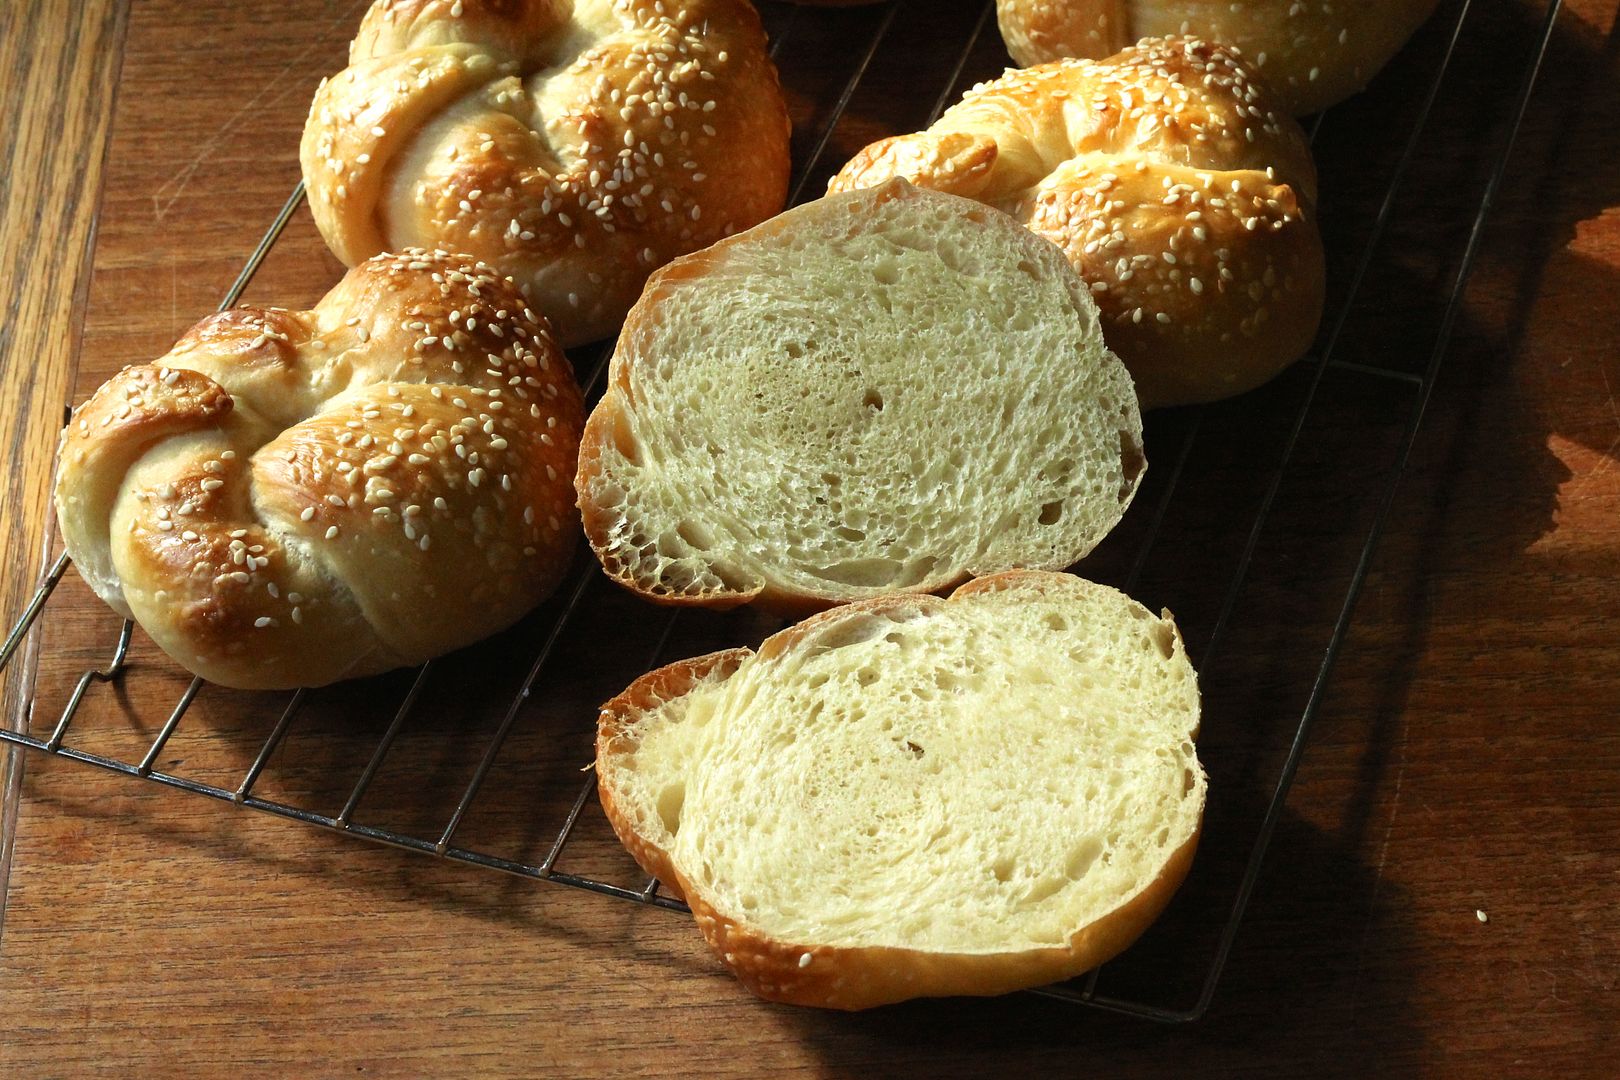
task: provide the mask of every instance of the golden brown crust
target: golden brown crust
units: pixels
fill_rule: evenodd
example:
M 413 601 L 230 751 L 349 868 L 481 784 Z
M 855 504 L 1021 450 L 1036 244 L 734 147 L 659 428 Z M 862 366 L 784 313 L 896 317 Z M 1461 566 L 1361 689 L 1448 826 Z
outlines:
M 1380 70 L 1433 11 L 1436 0 L 1360 0 L 1354 4 L 1324 0 L 997 0 L 998 21 L 1009 51 L 1020 66 L 1032 66 L 1063 58 L 1104 58 L 1140 38 L 1187 33 L 1235 47 L 1256 64 L 1278 107 L 1296 116 L 1321 111 L 1360 90 Z
M 752 929 L 717 911 L 682 880 L 681 884 L 700 930 L 710 947 L 743 984 L 760 997 L 796 1005 L 856 1011 L 919 997 L 990 996 L 1053 983 L 1080 975 L 1113 958 L 1135 941 L 1161 914 L 1189 871 L 1199 838 L 1196 833 L 1170 856 L 1153 882 L 1125 904 L 1071 935 L 1067 946 L 990 954 L 946 953 L 889 947 L 842 947 L 782 941 Z
M 636 728 L 639 718 L 682 696 L 707 679 L 725 680 L 754 651 L 738 647 L 670 664 L 641 676 L 624 691 L 600 708 L 595 754 L 598 764 L 598 793 L 604 812 L 621 842 L 645 872 L 659 879 L 667 892 L 679 898 L 685 895 L 666 851 L 644 837 L 632 813 L 622 808 L 608 779 L 614 761 L 633 755 L 640 744 Z
M 1250 69 L 1228 48 L 1185 39 L 1143 41 L 1103 61 L 1065 61 L 1017 72 L 976 88 L 926 132 L 883 140 L 862 150 L 829 184 L 829 191 L 852 190 L 895 176 L 994 205 L 1063 249 L 1100 308 L 1105 339 L 1131 371 L 1145 408 L 1226 398 L 1265 382 L 1308 350 L 1320 319 L 1326 276 L 1315 217 L 1316 174 L 1303 133 L 1292 120 L 1269 109 Z
M 843 947 L 783 940 L 757 930 L 715 908 L 626 807 L 613 790 L 611 776 L 638 747 L 640 721 L 701 685 L 725 681 L 754 651 L 735 649 L 678 662 L 643 676 L 602 708 L 597 739 L 598 789 L 604 811 L 617 836 L 642 868 L 659 879 L 669 893 L 686 900 L 709 947 L 749 990 L 764 998 L 799 1005 L 855 1011 L 923 996 L 989 996 L 1056 982 L 1079 975 L 1111 959 L 1135 941 L 1162 912 L 1189 872 L 1199 838 L 1198 829 L 1166 859 L 1154 881 L 1117 909 L 1072 933 L 1065 946 L 983 954 L 938 952 L 894 947 Z M 949 599 L 925 595 L 891 595 L 860 601 L 810 617 L 767 638 L 756 653 L 762 661 L 777 657 L 829 626 L 869 615 L 941 606 L 958 597 L 1014 589 L 1048 591 L 1072 581 L 1066 574 L 1015 569 L 966 582 Z
M 761 221 L 782 207 L 788 178 L 788 120 L 759 19 L 747 0 L 625 0 L 579 8 L 553 0 L 376 0 L 352 45 L 350 68 L 321 84 L 305 129 L 300 156 L 316 222 L 335 254 L 350 265 L 380 250 L 426 245 L 466 252 L 513 276 L 568 346 L 611 334 L 654 267 Z
M 226 685 L 264 688 L 315 685 L 427 659 L 508 626 L 555 587 L 574 545 L 571 482 L 584 406 L 566 358 L 511 283 L 468 257 L 413 252 L 370 260 L 347 275 L 311 312 L 236 308 L 198 323 L 162 360 L 120 372 L 79 409 L 64 434 L 56 500 L 66 545 L 90 586 L 189 670 Z

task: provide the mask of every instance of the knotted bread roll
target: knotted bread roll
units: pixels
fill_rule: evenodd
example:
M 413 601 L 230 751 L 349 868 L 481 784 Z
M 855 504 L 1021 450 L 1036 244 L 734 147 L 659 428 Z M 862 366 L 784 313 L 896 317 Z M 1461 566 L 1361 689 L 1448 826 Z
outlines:
M 422 246 L 466 252 L 514 277 L 566 347 L 613 333 L 652 269 L 765 219 L 784 205 L 789 166 L 787 114 L 758 15 L 744 0 L 379 0 L 369 10 L 351 47 L 350 66 L 317 91 L 304 133 L 300 157 L 316 223 L 335 254 L 350 266 L 380 251 Z
M 202 321 L 157 362 L 124 368 L 77 410 L 63 434 L 56 501 L 66 547 L 91 588 L 184 666 L 216 683 L 252 689 L 318 685 L 416 663 L 474 641 L 513 622 L 555 587 L 577 536 L 571 481 L 583 412 L 579 390 L 543 319 L 527 308 L 510 281 L 464 256 L 416 251 L 375 257 L 350 272 L 312 311 L 236 308 Z
M 997 0 L 998 21 L 1009 52 L 1022 67 L 1064 58 L 1105 58 L 1141 38 L 1171 35 L 1192 35 L 1234 46 L 1257 65 L 1277 107 L 1297 116 L 1317 112 L 1359 91 L 1376 75 L 1434 10 L 1436 0 Z
M 893 177 L 994 205 L 1060 246 L 1088 284 L 1101 312 L 1105 340 L 1129 367 L 1144 407 L 1219 399 L 1251 389 L 1298 358 L 1313 341 L 1323 304 L 1324 268 L 1320 237 L 1312 214 L 1317 182 L 1306 139 L 1295 121 L 1270 109 L 1249 68 L 1228 48 L 1182 38 L 1143 42 L 1103 61 L 1065 61 L 1017 72 L 973 89 L 926 132 L 884 139 L 863 149 L 828 185 L 832 193 L 873 186 Z

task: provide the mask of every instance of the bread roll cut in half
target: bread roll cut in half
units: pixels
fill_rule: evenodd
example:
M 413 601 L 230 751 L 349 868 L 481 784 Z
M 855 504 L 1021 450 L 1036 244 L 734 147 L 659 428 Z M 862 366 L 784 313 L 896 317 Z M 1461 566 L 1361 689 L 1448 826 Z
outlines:
M 602 709 L 596 746 L 600 798 L 615 831 L 642 867 L 687 900 L 709 945 L 749 988 L 767 999 L 855 1010 L 921 996 L 996 994 L 1061 980 L 1103 963 L 1129 945 L 1162 910 L 1190 867 L 1204 804 L 1206 780 L 1193 748 L 1201 713 L 1196 678 L 1170 614 L 1157 617 L 1118 591 L 1063 574 L 1015 571 L 966 583 L 951 598 L 890 596 L 829 611 L 770 637 L 757 652 L 734 650 L 679 663 L 644 676 Z
M 411 246 L 440 247 L 474 255 L 515 278 L 529 301 L 552 321 L 565 347 L 613 334 L 653 268 L 775 214 L 785 201 L 789 170 L 789 120 L 759 17 L 747 0 L 375 0 L 352 43 L 348 69 L 323 82 L 312 103 L 300 148 L 313 218 L 334 254 L 350 266 L 378 252 Z
M 471 643 L 514 622 L 553 590 L 578 540 L 570 484 L 584 408 L 572 372 L 543 319 L 526 307 L 510 280 L 465 256 L 415 251 L 375 257 L 351 271 L 310 311 L 237 307 L 201 321 L 158 361 L 124 368 L 75 411 L 62 436 L 56 503 L 66 548 L 89 587 L 183 666 L 213 682 L 247 689 L 318 685 L 416 663 Z
M 724 607 L 756 600 L 779 609 L 810 610 L 897 590 L 936 591 L 972 576 L 1018 567 L 1061 569 L 1084 555 L 1117 523 L 1144 470 L 1139 412 L 1128 373 L 1103 344 L 1089 293 L 1057 248 L 987 207 L 898 182 L 805 205 L 661 270 L 631 312 L 611 363 L 608 389 L 586 425 L 577 484 L 587 535 L 610 577 L 656 601 Z
M 1264 383 L 1307 351 L 1318 328 L 1326 283 L 1322 245 L 1314 214 L 1316 176 L 1305 135 L 1291 118 L 1272 109 L 1251 68 L 1231 49 L 1192 39 L 1143 41 L 1102 61 L 1061 61 L 976 86 L 927 131 L 880 140 L 859 152 L 828 185 L 833 192 L 857 189 L 898 177 L 996 206 L 1064 249 L 1101 308 L 1105 340 L 1131 370 L 1144 408 L 1226 398 Z
M 1009 51 L 1020 66 L 1031 66 L 1061 58 L 1102 58 L 1144 38 L 1186 33 L 1235 46 L 1255 63 L 1279 106 L 1296 116 L 1317 112 L 1361 90 L 1385 65 L 1435 9 L 1434 0 L 997 0 L 998 22 Z

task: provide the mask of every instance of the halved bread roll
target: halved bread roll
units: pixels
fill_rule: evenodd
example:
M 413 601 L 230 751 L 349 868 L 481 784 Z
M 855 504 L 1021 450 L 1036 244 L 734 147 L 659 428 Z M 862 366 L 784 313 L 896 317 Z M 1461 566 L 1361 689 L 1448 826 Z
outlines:
M 759 649 L 721 652 L 650 672 L 602 709 L 596 750 L 600 798 L 614 829 L 641 866 L 687 900 L 708 943 L 745 985 L 767 999 L 854 1010 L 920 996 L 995 994 L 1048 983 L 1089 970 L 1127 947 L 1161 911 L 1190 868 L 1205 800 L 1205 778 L 1193 745 L 1201 713 L 1196 677 L 1169 613 L 1159 617 L 1115 590 L 1064 574 L 1018 571 L 973 581 L 949 598 L 892 596 L 835 609 L 771 637 Z
M 1118 522 L 1144 470 L 1139 409 L 1129 374 L 1104 345 L 1089 291 L 1058 248 L 987 206 L 895 182 L 810 203 L 657 272 L 629 317 L 613 358 L 607 391 L 586 425 L 577 484 L 586 534 L 611 577 L 654 601 L 723 607 L 758 600 L 779 608 L 813 609 L 896 591 L 937 591 L 974 576 L 1019 567 L 1059 569 L 1086 555 Z

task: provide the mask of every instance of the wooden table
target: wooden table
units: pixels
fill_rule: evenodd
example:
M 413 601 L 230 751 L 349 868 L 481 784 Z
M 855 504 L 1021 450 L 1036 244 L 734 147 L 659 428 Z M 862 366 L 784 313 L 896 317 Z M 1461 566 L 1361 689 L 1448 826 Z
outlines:
M 713 964 L 684 918 L 384 848 L 36 755 L 23 768 L 0 947 L 0 1076 L 209 1075 L 253 1068 L 274 1076 L 972 1074 L 1616 1076 L 1620 1052 L 1620 470 L 1620 40 L 1609 0 L 1569 0 L 1561 14 L 1380 550 L 1213 1008 L 1198 1025 L 1164 1027 L 1031 997 L 915 1004 L 847 1017 L 754 1002 Z M 171 0 L 15 0 L 0 11 L 0 137 L 7 177 L 0 233 L 0 418 L 10 465 L 0 483 L 0 611 L 10 623 L 41 566 L 52 440 L 62 412 L 120 364 L 157 355 L 216 303 L 296 179 L 296 137 L 316 79 L 338 68 L 363 3 L 313 0 L 247 5 Z M 1219 651 L 1205 668 L 1212 819 L 1196 880 L 1137 956 L 1129 989 L 1180 995 L 1201 971 L 1393 461 L 1412 386 L 1330 371 Z M 1460 258 L 1544 8 L 1526 0 L 1477 0 L 1341 341 L 1340 361 L 1421 372 L 1435 344 Z M 594 587 L 581 633 L 542 681 L 462 835 L 535 855 L 554 827 L 537 823 L 575 792 L 592 707 L 641 666 L 645 611 Z M 1229 519 L 1262 494 L 1312 372 L 1305 366 L 1255 396 L 1210 412 L 1138 594 L 1207 630 L 1216 612 L 1192 584 L 1229 575 L 1245 535 Z M 532 626 L 440 671 L 361 807 L 379 822 L 422 832 L 443 819 L 534 644 Z M 1342 300 L 1459 7 L 1451 1 L 1372 91 L 1328 115 L 1318 139 L 1334 298 Z M 823 174 L 873 135 L 917 126 L 978 3 L 902 12 L 820 165 Z M 333 693 L 297 725 L 257 791 L 332 810 L 371 751 L 405 683 Z M 93 688 L 78 744 L 136 759 L 186 683 L 137 638 L 121 683 Z M 269 700 L 206 691 L 158 766 L 233 785 L 276 717 Z M 51 724 L 78 670 L 106 659 L 118 627 L 70 575 L 39 631 L 35 729 Z M 853 60 L 837 36 L 882 14 L 808 10 L 782 63 L 803 156 Z M 249 299 L 306 307 L 341 273 L 301 214 L 250 290 Z M 592 805 L 566 856 L 588 871 L 629 878 Z M 769 630 L 747 620 L 696 620 L 677 647 Z M 1098 572 L 1118 578 L 1148 512 L 1138 507 Z M 993 31 L 968 59 L 968 80 L 999 70 Z M 1149 447 L 1177 445 L 1188 416 L 1155 417 Z

